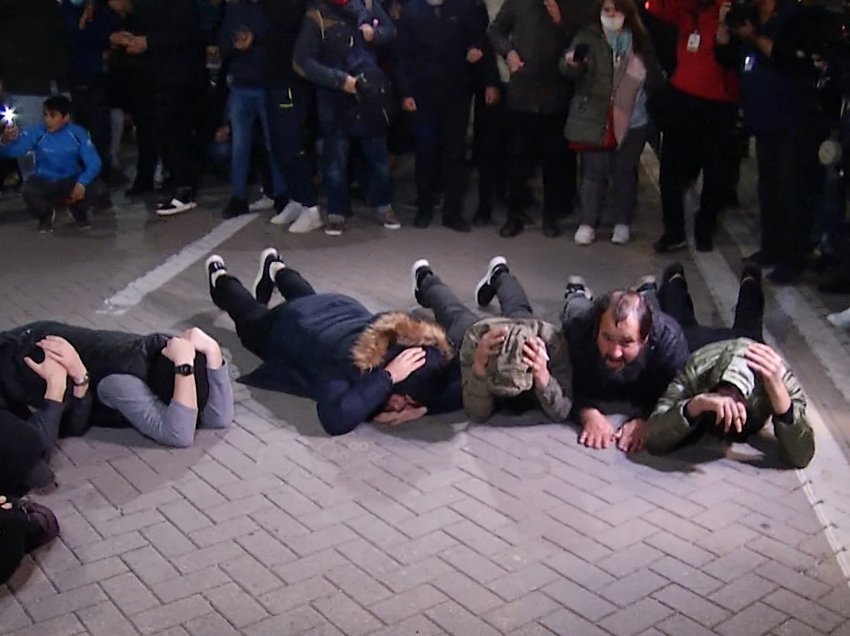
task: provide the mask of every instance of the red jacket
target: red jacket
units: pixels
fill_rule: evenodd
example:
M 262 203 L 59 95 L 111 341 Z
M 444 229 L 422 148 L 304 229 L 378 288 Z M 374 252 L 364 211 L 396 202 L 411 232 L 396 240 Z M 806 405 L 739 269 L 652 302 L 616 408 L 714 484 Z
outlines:
M 648 10 L 659 18 L 676 26 L 679 31 L 677 50 L 677 66 L 670 83 L 676 88 L 687 94 L 707 100 L 737 103 L 739 95 L 739 84 L 735 69 L 723 67 L 715 60 L 714 45 L 716 32 L 719 24 L 719 10 L 723 0 L 715 0 L 715 4 L 706 8 L 700 7 L 696 0 L 648 0 L 646 5 Z M 699 34 L 699 43 L 696 51 L 689 51 L 689 43 L 695 34 Z

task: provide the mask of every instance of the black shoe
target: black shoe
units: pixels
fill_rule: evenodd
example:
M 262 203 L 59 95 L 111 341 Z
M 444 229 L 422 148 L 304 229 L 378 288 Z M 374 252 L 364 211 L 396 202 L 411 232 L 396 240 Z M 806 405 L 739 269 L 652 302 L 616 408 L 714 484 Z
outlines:
M 222 257 L 216 254 L 212 255 L 206 260 L 205 265 L 207 271 L 208 283 L 210 288 L 211 296 L 215 287 L 215 283 L 221 275 L 219 272 L 226 274 L 226 267 Z
M 76 228 L 82 230 L 88 230 L 92 227 L 89 221 L 87 212 L 84 210 L 76 210 L 71 207 L 70 212 L 72 217 Z
M 486 273 L 476 286 L 474 294 L 477 304 L 482 307 L 488 306 L 492 301 L 496 294 L 494 283 L 498 276 L 509 271 L 506 259 L 501 256 L 495 256 L 489 261 Z
M 471 227 L 460 215 L 454 214 L 449 216 L 444 215 L 442 221 L 443 226 L 458 232 L 466 233 L 471 231 Z
M 564 298 L 568 299 L 574 295 L 583 295 L 589 300 L 593 300 L 593 293 L 587 286 L 585 281 L 581 276 L 571 275 L 568 278 L 565 290 Z
M 835 277 L 818 285 L 818 290 L 821 292 L 831 294 L 841 294 L 850 293 L 850 276 L 846 273 Z
M 696 251 L 701 252 L 710 252 L 714 250 L 713 239 L 709 236 L 695 236 L 695 245 Z
M 522 221 L 515 219 L 508 219 L 499 231 L 499 236 L 506 238 L 511 238 L 518 235 L 524 231 L 524 225 Z
M 477 227 L 489 225 L 492 220 L 492 206 L 484 205 L 479 205 L 473 217 L 473 225 Z
M 258 273 L 254 281 L 254 292 L 256 300 L 263 305 L 267 305 L 270 300 L 275 288 L 275 284 L 270 272 L 271 265 L 275 262 L 282 262 L 279 252 L 273 247 L 264 249 L 260 256 L 260 264 Z
M 59 535 L 60 531 L 58 520 L 51 510 L 42 505 L 30 500 L 20 500 L 13 503 L 13 507 L 21 511 L 30 523 L 27 532 L 25 549 L 28 553 L 48 543 Z
M 417 212 L 414 219 L 414 227 L 422 229 L 429 227 L 432 220 L 433 214 L 433 210 L 426 208 L 420 208 Z
M 749 279 L 761 284 L 762 280 L 762 271 L 760 267 L 754 263 L 748 261 L 743 264 L 740 282 L 742 283 Z
M 743 258 L 742 261 L 751 262 L 761 267 L 769 267 L 777 264 L 777 259 L 772 255 L 766 253 L 762 250 L 759 250 Z
M 788 285 L 796 283 L 802 273 L 802 269 L 787 265 L 781 264 L 775 267 L 767 276 L 768 280 L 777 285 Z
M 557 221 L 550 220 L 548 221 L 544 221 L 542 229 L 543 235 L 548 238 L 556 238 L 562 235 L 563 233 L 562 229 L 558 225 Z
M 662 273 L 662 285 L 668 284 L 674 277 L 679 276 L 684 278 L 685 274 L 684 268 L 682 264 L 678 262 L 675 262 L 665 267 Z
M 38 232 L 42 234 L 52 233 L 56 214 L 55 210 L 51 209 L 48 215 L 40 219 L 38 223 Z
M 420 293 L 420 289 L 422 282 L 426 276 L 433 275 L 433 270 L 431 269 L 429 261 L 425 259 L 419 259 L 412 265 L 411 270 L 413 294 L 417 302 L 423 307 L 427 307 Z
M 675 235 L 664 233 L 653 245 L 653 249 L 658 253 L 669 253 L 681 250 L 687 248 L 687 241 L 683 235 Z
M 225 207 L 222 213 L 222 217 L 226 219 L 234 218 L 241 215 L 249 213 L 248 205 L 246 200 L 235 196 L 232 196 Z

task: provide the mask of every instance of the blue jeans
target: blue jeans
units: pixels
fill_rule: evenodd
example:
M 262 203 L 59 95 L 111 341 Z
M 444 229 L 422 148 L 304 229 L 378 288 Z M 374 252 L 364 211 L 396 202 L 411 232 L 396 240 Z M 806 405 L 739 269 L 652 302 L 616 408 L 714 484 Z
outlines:
M 353 137 L 343 131 L 335 130 L 324 130 L 322 161 L 323 184 L 326 190 L 328 202 L 327 214 L 351 217 L 351 209 L 349 197 L 348 166 L 352 138 L 360 144 L 363 156 L 367 164 L 367 184 L 364 183 L 367 203 L 372 206 L 380 208 L 391 204 L 392 196 L 389 171 L 389 156 L 385 136 L 373 137 Z
M 255 124 L 258 119 L 262 130 L 262 137 L 267 153 L 274 195 L 282 195 L 286 187 L 280 169 L 271 152 L 269 126 L 266 101 L 266 90 L 262 88 L 249 88 L 233 86 L 229 96 L 228 109 L 230 121 L 232 146 L 231 175 L 232 195 L 245 200 L 248 174 L 251 158 L 251 150 Z

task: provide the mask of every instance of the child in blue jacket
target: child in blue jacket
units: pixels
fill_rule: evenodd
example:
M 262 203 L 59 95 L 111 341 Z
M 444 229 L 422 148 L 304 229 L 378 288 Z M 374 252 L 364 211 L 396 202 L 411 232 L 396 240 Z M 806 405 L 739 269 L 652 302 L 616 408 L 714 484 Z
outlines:
M 79 229 L 90 229 L 87 212 L 90 202 L 102 200 L 106 196 L 105 187 L 96 178 L 101 168 L 101 161 L 86 130 L 70 121 L 71 102 L 67 97 L 56 95 L 44 100 L 44 122 L 21 131 L 14 125 L 6 127 L 0 140 L 0 157 L 20 157 L 31 151 L 35 153 L 35 172 L 23 185 L 23 197 L 29 211 L 38 221 L 39 233 L 52 232 L 55 216 L 55 206 L 67 204 Z

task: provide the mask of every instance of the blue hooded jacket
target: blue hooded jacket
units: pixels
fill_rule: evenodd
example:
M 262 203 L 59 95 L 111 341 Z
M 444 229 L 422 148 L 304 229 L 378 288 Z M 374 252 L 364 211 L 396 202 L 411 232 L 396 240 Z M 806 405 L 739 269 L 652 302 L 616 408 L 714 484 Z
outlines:
M 44 122 L 24 129 L 16 140 L 9 144 L 0 146 L 0 157 L 20 157 L 33 150 L 35 155 L 35 175 L 50 181 L 55 181 L 75 177 L 79 183 L 86 187 L 97 177 L 101 168 L 101 161 L 88 132 L 83 128 L 73 123 L 68 123 L 55 132 L 48 132 Z

